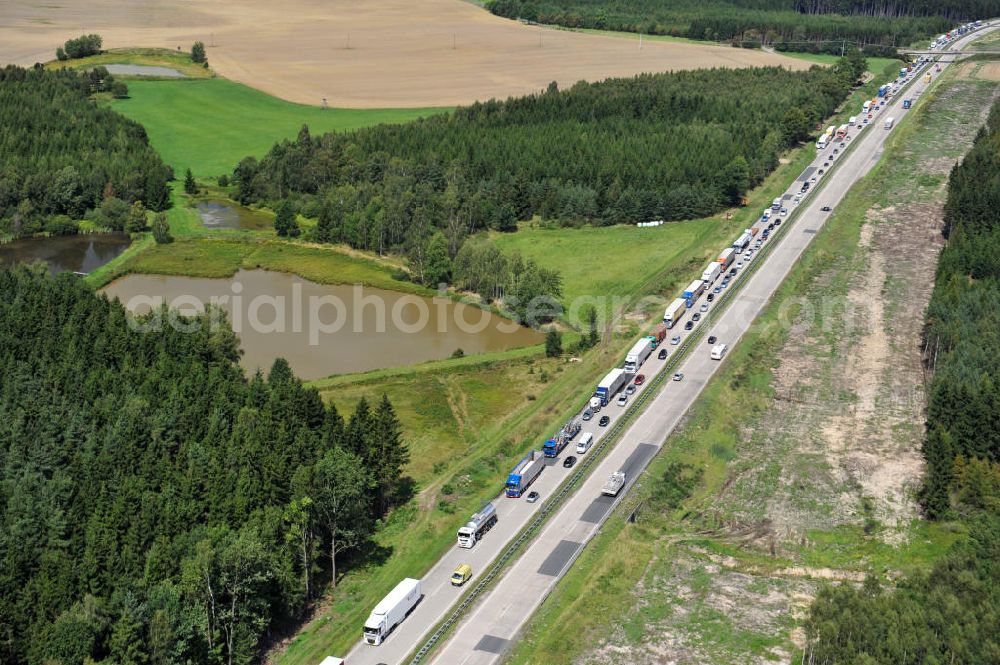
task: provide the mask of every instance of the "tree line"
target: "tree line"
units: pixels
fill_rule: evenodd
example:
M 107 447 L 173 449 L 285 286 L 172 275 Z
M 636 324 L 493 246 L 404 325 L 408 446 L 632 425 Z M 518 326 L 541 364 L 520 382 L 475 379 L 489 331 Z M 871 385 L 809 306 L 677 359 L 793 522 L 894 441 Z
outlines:
M 296 139 L 279 142 L 261 160 L 245 157 L 232 172 L 238 201 L 271 205 L 290 200 L 298 214 L 318 219 L 313 241 L 342 243 L 377 252 L 401 251 L 419 264 L 438 233 L 450 259 L 455 261 L 465 238 L 486 230 L 515 231 L 518 222 L 537 216 L 572 223 L 616 224 L 660 219 L 677 220 L 707 216 L 741 201 L 742 196 L 776 167 L 780 153 L 801 138 L 801 122 L 808 127 L 826 117 L 842 101 L 865 65 L 856 58 L 833 67 L 794 73 L 780 68 L 694 70 L 577 84 L 563 91 L 554 83 L 544 92 L 504 101 L 491 100 L 404 125 L 387 125 L 313 137 L 305 126 Z M 793 128 L 785 124 L 784 113 L 796 108 L 799 121 Z
M 239 364 L 238 342 L 228 325 L 210 325 L 208 314 L 151 333 L 134 330 L 122 305 L 98 295 L 68 273 L 50 279 L 41 266 L 0 270 L 0 506 L 0 662 L 18 664 L 105 662 L 123 665 L 254 662 L 262 641 L 301 616 L 310 601 L 336 582 L 341 568 L 381 555 L 370 539 L 378 520 L 412 494 L 411 481 L 401 475 L 409 453 L 393 408 L 385 396 L 376 405 L 362 401 L 348 421 L 294 377 L 285 360 L 277 360 L 266 377 L 259 371 L 248 379 Z
M 903 578 L 891 592 L 872 577 L 860 590 L 846 585 L 824 590 L 814 603 L 806 626 L 808 642 L 803 661 L 820 665 L 838 663 L 971 664 L 1000 662 L 1000 495 L 1000 336 L 1000 143 L 1000 105 L 998 101 L 969 153 L 951 172 L 945 209 L 945 231 L 948 241 L 941 254 L 925 322 L 924 345 L 926 368 L 931 373 L 923 454 L 927 470 L 920 495 L 926 515 L 933 519 L 959 519 L 970 533 L 930 570 Z
M 47 231 L 55 233 L 75 232 L 75 223 L 110 201 L 116 201 L 126 208 L 139 200 L 151 210 L 163 210 L 169 206 L 169 181 L 173 175 L 149 144 L 144 128 L 139 124 L 93 102 L 89 97 L 97 92 L 112 91 L 120 85 L 102 66 L 87 72 L 8 66 L 0 70 L 0 138 L 0 234 L 23 235 Z
M 1000 0 L 797 0 L 489 0 L 485 6 L 494 14 L 508 18 L 579 28 L 603 29 L 683 37 L 694 39 L 732 42 L 737 45 L 756 47 L 763 43 L 796 42 L 790 50 L 809 50 L 809 45 L 831 40 L 847 40 L 859 46 L 897 47 L 948 30 L 959 21 L 996 16 L 1000 9 Z

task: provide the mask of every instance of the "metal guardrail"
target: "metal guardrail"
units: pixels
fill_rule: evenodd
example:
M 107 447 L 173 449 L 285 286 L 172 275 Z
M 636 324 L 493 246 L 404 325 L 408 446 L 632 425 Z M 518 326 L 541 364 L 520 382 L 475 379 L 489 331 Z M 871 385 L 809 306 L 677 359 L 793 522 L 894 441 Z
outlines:
M 721 292 L 703 325 L 696 326 L 658 373 L 649 382 L 648 387 L 639 394 L 625 413 L 612 427 L 580 465 L 559 487 L 556 494 L 544 502 L 534 518 L 529 522 L 491 565 L 488 572 L 466 595 L 447 618 L 440 622 L 423 646 L 412 655 L 409 665 L 420 665 L 424 659 L 463 617 L 464 613 L 504 571 L 507 565 L 562 504 L 576 486 L 588 475 L 590 470 L 618 440 L 620 436 L 640 412 L 644 404 L 656 394 L 676 367 L 689 356 L 694 346 L 702 340 L 711 324 L 721 315 L 751 277 L 758 271 L 800 215 L 801 206 L 794 209 L 780 225 L 774 227 L 768 241 L 758 250 L 752 263 L 738 272 L 733 281 L 733 286 Z M 831 171 L 837 169 L 858 142 L 852 141 L 843 151 L 808 195 L 812 198 L 824 189 Z M 618 496 L 605 517 L 609 516 L 635 484 L 634 477 Z M 900 92 L 910 87 L 919 77 L 913 76 L 900 88 Z M 877 123 L 871 123 L 868 128 L 873 128 Z

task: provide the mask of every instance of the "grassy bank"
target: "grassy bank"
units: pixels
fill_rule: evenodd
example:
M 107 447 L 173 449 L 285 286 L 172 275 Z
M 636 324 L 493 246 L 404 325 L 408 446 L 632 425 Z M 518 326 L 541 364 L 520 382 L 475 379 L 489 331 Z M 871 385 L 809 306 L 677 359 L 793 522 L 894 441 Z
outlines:
M 110 102 L 115 110 L 143 124 L 155 149 L 179 173 L 190 167 L 197 177 L 215 176 L 231 172 L 240 159 L 250 155 L 262 157 L 276 141 L 295 137 L 304 123 L 314 135 L 332 131 L 343 131 L 384 123 L 400 123 L 447 110 L 443 109 L 326 109 L 287 102 L 221 77 L 209 80 L 181 81 L 133 81 L 129 83 L 130 98 Z
M 994 84 L 983 82 L 945 83 L 923 97 L 915 112 L 895 131 L 878 166 L 851 191 L 690 412 L 683 430 L 672 435 L 645 475 L 642 490 L 627 504 L 644 503 L 637 524 L 626 523 L 624 510 L 606 524 L 532 620 L 526 636 L 507 660 L 512 663 L 572 663 L 592 657 L 642 662 L 654 651 L 660 658 L 719 663 L 771 660 L 798 662 L 791 635 L 822 578 L 856 580 L 869 571 L 890 576 L 929 565 L 963 533 L 949 525 L 911 521 L 895 526 L 897 539 L 882 537 L 891 527 L 880 524 L 863 497 L 840 526 L 809 529 L 795 539 L 758 540 L 761 523 L 750 519 L 779 496 L 788 493 L 802 514 L 824 518 L 845 508 L 827 503 L 840 500 L 801 480 L 811 473 L 825 473 L 825 462 L 812 456 L 789 454 L 784 441 L 770 443 L 795 426 L 790 419 L 773 431 L 762 426 L 772 414 L 806 414 L 828 403 L 853 402 L 857 396 L 837 394 L 838 383 L 830 383 L 830 365 L 847 362 L 841 347 L 855 340 L 835 330 L 828 340 L 818 322 L 800 319 L 803 305 L 844 296 L 862 279 L 872 251 L 861 246 L 862 230 L 873 225 L 870 211 L 897 211 L 904 219 L 941 204 L 943 176 L 920 171 L 930 158 L 951 159 L 964 149 L 953 133 L 979 126 L 978 110 L 991 96 Z M 789 361 L 788 345 L 794 342 L 807 350 L 818 394 L 832 393 L 815 404 L 813 394 L 777 394 L 775 369 Z M 680 493 L 664 499 L 665 489 L 676 486 L 664 479 L 672 463 L 686 463 L 703 474 L 690 496 Z M 883 295 L 890 331 L 901 306 L 887 290 Z M 915 434 L 902 429 L 894 435 L 912 444 Z M 858 488 L 843 489 L 856 499 Z M 957 99 L 969 102 L 964 108 L 953 104 Z M 895 332 L 914 335 L 912 328 Z
M 182 239 L 167 245 L 145 242 L 135 251 L 129 250 L 121 259 L 94 273 L 93 280 L 96 285 L 102 285 L 128 273 L 171 275 L 214 278 L 230 277 L 241 269 L 262 269 L 291 273 L 320 284 L 356 284 L 427 296 L 435 292 L 415 283 L 393 279 L 391 263 L 379 261 L 344 248 L 248 238 L 220 237 Z
M 65 61 L 52 61 L 46 64 L 46 68 L 51 69 L 67 68 L 77 70 L 85 70 L 100 66 L 120 64 L 165 67 L 176 70 L 188 78 L 201 79 L 213 78 L 214 74 L 211 69 L 191 61 L 190 53 L 157 48 L 120 48 L 105 51 L 97 55 Z M 127 80 L 145 78 L 128 75 L 117 75 L 117 77 Z

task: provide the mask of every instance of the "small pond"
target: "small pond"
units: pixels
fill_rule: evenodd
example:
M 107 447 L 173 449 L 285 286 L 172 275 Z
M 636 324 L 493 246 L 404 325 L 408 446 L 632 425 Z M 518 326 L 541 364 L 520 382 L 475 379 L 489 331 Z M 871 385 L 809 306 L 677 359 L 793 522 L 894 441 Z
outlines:
M 129 236 L 124 234 L 79 234 L 66 236 L 21 238 L 5 244 L 0 244 L 0 266 L 23 262 L 43 261 L 47 263 L 51 274 L 66 271 L 88 273 L 104 265 L 122 253 L 131 243 Z
M 157 66 L 125 64 L 110 64 L 105 66 L 109 73 L 113 75 L 148 76 L 171 78 L 187 78 L 184 74 L 177 70 L 172 68 Z
M 273 226 L 273 222 L 268 216 L 244 207 L 221 201 L 199 201 L 195 206 L 205 228 L 222 229 L 255 230 L 263 230 Z
M 276 357 L 284 357 L 299 377 L 308 380 L 344 373 L 353 373 L 447 358 L 460 348 L 466 355 L 537 344 L 544 340 L 542 335 L 489 312 L 442 297 L 429 298 L 355 285 L 321 285 L 287 274 L 262 270 L 240 271 L 229 279 L 215 279 L 149 275 L 128 275 L 105 287 L 104 294 L 122 301 L 129 310 L 141 314 L 164 303 L 186 313 L 194 313 L 213 301 L 225 310 L 244 350 L 243 363 L 249 372 L 259 367 L 267 371 Z M 161 325 L 172 325 L 168 319 Z

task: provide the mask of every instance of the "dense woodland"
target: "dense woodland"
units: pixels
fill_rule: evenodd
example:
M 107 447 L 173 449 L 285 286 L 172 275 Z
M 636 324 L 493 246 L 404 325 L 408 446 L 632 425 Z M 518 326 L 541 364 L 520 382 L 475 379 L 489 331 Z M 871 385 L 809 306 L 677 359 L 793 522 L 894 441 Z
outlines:
M 971 535 L 929 572 L 902 581 L 895 591 L 884 591 L 872 580 L 859 590 L 845 586 L 825 591 L 814 604 L 807 627 L 810 641 L 806 662 L 820 665 L 829 663 L 972 664 L 1000 662 L 1000 459 L 1000 245 L 1000 102 L 996 103 L 970 154 L 951 171 L 945 214 L 947 244 L 941 255 L 925 326 L 925 361 L 931 374 L 924 454 L 927 472 L 921 498 L 927 515 L 935 519 L 960 519 L 967 524 Z
M 377 519 L 412 493 L 408 480 L 400 476 L 408 454 L 393 408 L 385 398 L 374 408 L 363 402 L 347 423 L 312 390 L 303 388 L 283 360 L 276 361 L 268 376 L 244 377 L 236 339 L 227 325 L 209 327 L 207 317 L 182 321 L 190 330 L 138 331 L 128 324 L 124 307 L 97 294 L 67 273 L 50 279 L 41 267 L 0 270 L 0 506 L 0 662 L 76 665 L 88 658 L 111 664 L 249 663 L 274 629 L 295 618 L 335 578 L 335 563 L 364 561 L 380 553 L 368 544 Z
M 150 146 L 144 129 L 141 125 L 93 102 L 90 96 L 98 92 L 112 92 L 119 84 L 102 66 L 84 74 L 66 70 L 49 71 L 38 67 L 28 69 L 9 66 L 0 70 L 0 185 L 0 235 L 20 235 L 48 231 L 54 233 L 75 232 L 75 223 L 106 203 L 113 209 L 126 210 L 136 201 L 142 201 L 147 209 L 162 210 L 169 206 L 168 182 L 173 174 Z
M 450 259 L 456 259 L 465 238 L 483 230 L 514 231 L 518 221 L 538 216 L 568 223 L 631 223 L 655 219 L 678 220 L 706 216 L 741 201 L 742 196 L 776 167 L 780 153 L 801 139 L 842 101 L 866 63 L 856 52 L 835 67 L 792 72 L 778 68 L 697 70 L 577 84 L 561 92 L 554 83 L 541 94 L 475 104 L 405 125 L 387 125 L 315 138 L 304 128 L 296 140 L 277 143 L 263 159 L 244 158 L 233 173 L 240 202 L 276 204 L 290 198 L 302 214 L 319 219 L 313 240 L 344 243 L 375 252 L 402 251 L 420 266 L 435 237 L 442 236 Z
M 983 19 L 1000 14 L 1000 0 L 489 0 L 486 5 L 491 12 L 504 17 L 577 28 L 592 28 L 677 36 L 703 40 L 728 41 L 752 48 L 764 43 L 794 42 L 789 50 L 816 50 L 816 46 L 827 40 L 839 40 L 846 39 L 859 47 L 904 47 L 919 39 L 951 29 L 956 23 L 971 19 Z M 873 48 L 872 54 L 884 54 L 877 48 Z

